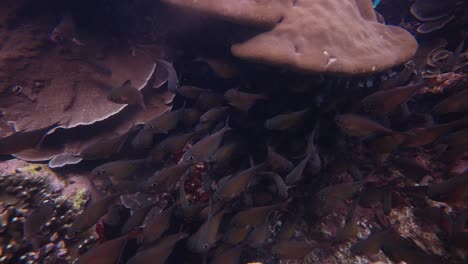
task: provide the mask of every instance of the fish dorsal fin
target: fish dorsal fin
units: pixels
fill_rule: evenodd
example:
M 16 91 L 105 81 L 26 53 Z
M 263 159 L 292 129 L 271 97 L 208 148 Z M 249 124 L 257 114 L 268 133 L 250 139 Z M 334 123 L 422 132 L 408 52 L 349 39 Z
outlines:
M 255 165 L 252 157 L 250 154 L 249 159 L 249 163 L 251 168 L 253 168 Z

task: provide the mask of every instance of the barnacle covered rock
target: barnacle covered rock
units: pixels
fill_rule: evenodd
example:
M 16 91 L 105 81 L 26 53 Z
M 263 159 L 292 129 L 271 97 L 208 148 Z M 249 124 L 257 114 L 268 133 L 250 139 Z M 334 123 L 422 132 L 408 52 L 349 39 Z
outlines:
M 338 0 L 332 1 L 318 0 L 296 1 L 279 0 L 275 1 L 219 1 L 205 0 L 201 1 L 183 0 L 163 0 L 167 3 L 211 14 L 238 23 L 257 26 L 261 28 L 268 27 L 273 28 L 242 43 L 234 44 L 231 49 L 232 54 L 240 58 L 286 67 L 293 70 L 307 72 L 324 72 L 338 74 L 352 75 L 369 73 L 383 70 L 402 63 L 412 58 L 417 48 L 417 43 L 409 33 L 399 27 L 382 25 L 378 23 L 370 1 L 364 0 L 352 1 Z

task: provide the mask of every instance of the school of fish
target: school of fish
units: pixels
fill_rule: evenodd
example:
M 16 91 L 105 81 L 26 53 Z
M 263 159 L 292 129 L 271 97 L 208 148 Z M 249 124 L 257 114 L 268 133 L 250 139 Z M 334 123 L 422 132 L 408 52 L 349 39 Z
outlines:
M 295 85 L 293 81 L 279 81 L 277 87 L 264 78 L 257 82 L 245 80 L 240 69 L 216 59 L 196 58 L 193 63 L 207 65 L 224 86 L 202 87 L 178 79 L 176 68 L 172 63 L 160 60 L 155 62 L 169 72 L 165 85 L 156 85 L 158 89 L 168 89 L 176 95 L 171 110 L 157 116 L 143 125 L 133 127 L 124 133 L 101 140 L 85 147 L 77 155 L 94 166 L 87 177 L 94 191 L 90 200 L 66 229 L 66 243 L 73 246 L 91 230 L 104 229 L 97 233 L 101 240 L 77 256 L 77 264 L 153 263 L 244 263 L 258 261 L 277 264 L 281 260 L 310 260 L 311 252 L 333 249 L 348 242 L 350 256 L 373 256 L 381 252 L 392 261 L 412 264 L 425 263 L 462 263 L 468 259 L 468 114 L 468 86 L 452 87 L 441 94 L 430 93 L 432 86 L 425 79 L 420 65 L 407 64 L 393 76 L 368 85 L 366 77 L 352 78 L 324 77 L 313 81 L 307 89 L 282 86 Z M 415 218 L 432 225 L 447 250 L 456 254 L 440 255 L 428 251 L 410 238 L 399 232 L 390 219 L 393 209 L 404 206 L 413 207 Z M 57 126 L 53 125 L 32 131 L 19 131 L 0 139 L 0 154 L 12 154 L 39 146 L 49 131 Z M 124 104 L 144 112 L 148 106 L 143 93 L 126 81 L 110 90 L 107 99 L 115 104 Z M 35 238 L 53 210 L 46 202 L 34 210 L 25 222 L 24 239 L 34 241 L 34 247 L 43 247 L 43 242 Z M 358 238 L 361 225 L 370 210 L 378 223 L 367 237 Z M 317 230 L 317 225 L 337 216 L 342 219 L 331 234 Z M 59 41 L 57 27 L 52 37 Z M 72 35 L 74 43 L 85 45 Z M 429 164 L 420 162 L 423 156 Z

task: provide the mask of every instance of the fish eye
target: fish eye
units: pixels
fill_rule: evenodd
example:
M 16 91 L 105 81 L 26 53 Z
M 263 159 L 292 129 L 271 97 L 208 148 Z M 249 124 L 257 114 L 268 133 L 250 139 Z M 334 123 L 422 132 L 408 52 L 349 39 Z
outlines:
M 194 155 L 190 155 L 187 159 L 188 161 L 192 161 L 195 160 L 195 156 Z
M 15 86 L 11 87 L 11 93 L 15 95 L 17 95 L 21 93 L 23 89 L 23 87 L 18 85 L 13 85 Z
M 322 194 L 321 195 L 320 194 L 318 198 L 320 199 L 318 200 L 324 201 L 325 200 L 325 196 Z
M 152 125 L 148 125 L 149 130 L 150 129 L 153 129 L 155 127 Z
M 109 100 L 114 101 L 115 99 L 115 97 L 113 96 L 109 96 Z
M 206 249 L 210 246 L 206 243 L 204 243 L 202 247 L 204 248 L 202 249 Z

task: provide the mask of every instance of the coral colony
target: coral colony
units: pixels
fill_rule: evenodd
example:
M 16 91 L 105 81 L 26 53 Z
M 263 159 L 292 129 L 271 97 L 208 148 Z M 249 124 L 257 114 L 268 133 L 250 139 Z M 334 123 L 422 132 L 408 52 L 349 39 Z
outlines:
M 220 0 L 59 1 L 3 0 L 0 9 L 0 264 L 27 263 L 133 264 L 140 263 L 214 264 L 275 263 L 465 263 L 468 259 L 468 86 L 466 41 L 466 0 L 399 0 L 292 0 L 246 1 Z

